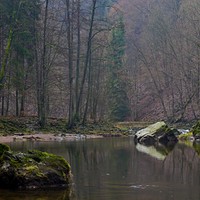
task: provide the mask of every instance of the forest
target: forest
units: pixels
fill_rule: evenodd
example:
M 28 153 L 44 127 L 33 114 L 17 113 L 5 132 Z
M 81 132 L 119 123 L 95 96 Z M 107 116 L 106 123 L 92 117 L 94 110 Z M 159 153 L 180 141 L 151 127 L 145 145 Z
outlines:
M 47 118 L 65 118 L 69 129 L 78 123 L 86 124 L 89 120 L 96 122 L 105 120 L 114 121 L 148 121 L 165 120 L 171 122 L 184 122 L 198 119 L 200 114 L 200 0 L 83 0 L 0 0 L 0 116 L 14 116 L 18 117 L 29 116 L 37 116 L 41 127 L 45 127 Z

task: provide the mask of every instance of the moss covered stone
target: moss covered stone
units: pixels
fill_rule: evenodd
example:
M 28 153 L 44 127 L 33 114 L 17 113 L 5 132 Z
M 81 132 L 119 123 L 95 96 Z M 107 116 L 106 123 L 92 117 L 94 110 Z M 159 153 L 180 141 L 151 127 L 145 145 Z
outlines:
M 151 125 L 139 131 L 135 134 L 135 141 L 140 143 L 141 144 L 149 145 L 153 145 L 158 142 L 164 145 L 169 145 L 177 143 L 178 140 L 176 136 L 175 136 L 178 131 L 175 129 L 170 128 L 170 127 L 163 122 L 162 121 Z
M 0 188 L 19 189 L 33 189 L 37 188 L 60 187 L 68 187 L 71 182 L 71 171 L 70 166 L 66 160 L 62 157 L 44 152 L 34 150 L 27 153 L 17 153 L 10 151 L 9 147 L 4 152 L 0 158 Z

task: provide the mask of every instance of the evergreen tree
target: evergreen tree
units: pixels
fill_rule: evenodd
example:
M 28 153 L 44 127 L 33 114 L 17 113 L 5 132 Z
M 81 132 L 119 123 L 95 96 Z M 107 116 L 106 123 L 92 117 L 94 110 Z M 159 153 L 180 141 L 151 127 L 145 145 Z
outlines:
M 12 85 L 16 92 L 16 115 L 19 115 L 19 101 L 21 102 L 20 111 L 23 112 L 24 110 L 24 102 L 26 86 L 28 75 L 32 74 L 31 67 L 33 67 L 34 54 L 35 24 L 35 20 L 37 20 L 40 12 L 40 0 L 3 0 L 0 4 L 0 10 L 3 14 L 0 20 L 0 27 L 4 30 L 5 34 L 4 37 L 6 42 L 0 47 L 5 51 L 0 56 L 2 57 L 0 66 L 0 84 L 3 89 L 3 83 L 6 83 L 6 78 L 12 81 Z M 2 106 L 2 110 L 5 108 Z M 9 91 L 6 92 L 8 95 Z
M 127 119 L 129 117 L 130 113 L 130 109 L 128 97 L 126 91 L 126 84 L 122 74 L 123 74 L 123 60 L 125 52 L 125 34 L 123 18 L 121 16 L 117 25 L 112 31 L 111 46 L 110 44 L 111 59 L 110 78 L 109 83 L 110 81 L 109 94 L 110 99 L 109 97 L 110 118 L 115 121 L 123 121 Z

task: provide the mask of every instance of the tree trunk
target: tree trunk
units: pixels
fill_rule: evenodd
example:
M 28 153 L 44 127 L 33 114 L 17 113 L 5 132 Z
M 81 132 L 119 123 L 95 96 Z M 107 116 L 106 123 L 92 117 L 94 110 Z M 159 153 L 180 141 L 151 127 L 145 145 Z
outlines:
M 91 80 L 91 70 L 92 66 L 91 59 L 91 47 L 90 50 L 89 60 L 88 73 L 88 83 L 87 94 L 85 108 L 84 114 L 82 122 L 82 124 L 85 124 L 87 119 L 88 110 L 90 97 L 91 95 L 91 85 L 92 87 Z
M 89 62 L 90 56 L 90 52 L 92 44 L 92 40 L 93 28 L 95 13 L 96 9 L 96 2 L 98 1 L 94 0 L 93 1 L 92 12 L 91 16 L 90 27 L 88 36 L 87 45 L 86 57 L 85 59 L 84 70 L 82 79 L 80 87 L 80 89 L 77 102 L 76 112 L 76 116 L 80 109 L 80 104 L 82 100 L 83 92 L 86 79 L 86 77 L 88 69 Z
M 67 32 L 68 50 L 68 58 L 69 82 L 69 106 L 68 123 L 68 128 L 72 128 L 74 122 L 73 121 L 73 109 L 74 105 L 73 100 L 74 97 L 73 92 L 73 19 L 72 12 L 70 12 L 70 1 L 68 0 L 66 0 L 67 14 Z M 73 8 L 73 5 L 72 6 Z
M 15 101 L 16 105 L 16 116 L 19 116 L 19 91 L 16 87 L 16 92 L 15 90 L 16 94 L 16 97 L 15 95 L 16 103 Z
M 11 44 L 13 36 L 13 29 L 11 25 L 8 38 L 7 45 L 5 51 L 4 58 L 3 56 L 2 64 L 0 70 L 0 92 L 3 87 L 3 84 L 5 75 L 6 65 L 7 67 L 7 62 L 10 52 L 11 48 Z
M 78 99 L 79 87 L 80 65 L 80 53 L 81 43 L 80 24 L 80 0 L 78 0 L 77 3 L 77 52 L 76 69 L 76 82 L 75 93 L 75 97 L 76 113 L 74 115 L 74 121 L 79 121 L 80 119 L 80 113 L 79 113 L 80 111 L 78 107 Z
M 46 125 L 46 117 L 47 119 L 46 112 L 46 93 L 47 87 L 46 89 L 47 79 L 47 73 L 46 50 L 46 36 L 47 28 L 48 12 L 48 8 L 49 0 L 46 0 L 45 9 L 44 27 L 43 34 L 43 48 L 42 63 L 42 67 L 40 77 L 40 86 L 41 88 L 39 97 L 41 98 L 40 101 L 40 105 L 41 103 L 40 109 L 41 109 L 39 113 L 39 120 L 41 128 L 44 128 Z
M 4 93 L 4 89 L 2 89 L 1 94 L 2 95 L 1 100 L 1 115 L 4 116 L 4 108 L 5 98 Z
M 25 108 L 25 95 L 26 87 L 27 77 L 27 73 L 24 81 L 24 84 L 21 92 L 21 96 L 20 109 L 20 116 L 24 116 Z
M 9 64 L 9 70 L 8 68 L 9 72 L 8 76 L 7 91 L 7 95 L 6 99 L 7 97 L 6 102 L 6 110 L 5 113 L 6 111 L 5 115 L 8 116 L 10 104 L 10 96 L 11 90 L 10 92 L 11 88 L 11 68 Z

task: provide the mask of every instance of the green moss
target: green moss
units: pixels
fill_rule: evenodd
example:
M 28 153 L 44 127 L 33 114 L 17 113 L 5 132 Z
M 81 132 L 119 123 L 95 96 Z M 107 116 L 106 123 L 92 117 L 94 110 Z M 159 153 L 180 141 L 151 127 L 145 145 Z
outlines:
M 193 133 L 191 132 L 187 132 L 189 133 L 182 134 L 181 133 L 178 137 L 179 140 L 183 141 L 190 140 L 191 137 L 193 137 Z
M 47 133 L 51 132 L 56 133 L 61 133 L 59 132 L 66 133 L 68 132 L 66 120 L 67 121 L 66 119 L 59 119 L 53 118 L 49 118 L 48 120 L 47 118 L 47 123 L 44 128 L 40 129 L 42 128 L 38 127 L 39 130 L 45 133 L 45 132 Z
M 88 123 L 83 126 L 82 124 L 78 125 L 71 130 L 68 130 L 76 133 L 85 135 L 84 134 L 100 135 L 107 136 L 117 136 L 128 135 L 129 132 L 127 131 L 130 129 L 129 127 L 121 126 L 117 123 L 101 122 L 97 122 L 99 123 Z
M 24 170 L 28 172 L 36 172 L 36 175 L 39 169 L 38 167 L 43 167 L 38 165 L 41 163 L 45 164 L 51 167 L 60 167 L 67 168 L 68 171 L 70 171 L 70 166 L 69 164 L 63 157 L 52 154 L 45 152 L 38 151 L 36 150 L 31 150 L 33 151 L 29 151 L 28 154 L 21 153 L 17 153 L 9 152 L 5 153 L 3 158 L 1 159 L 5 159 L 15 168 L 21 168 Z M 6 151 L 11 149 L 6 145 L 5 146 Z
M 1 128 L 0 129 L 0 133 L 6 135 L 7 135 L 11 133 L 24 132 L 22 133 L 26 132 L 30 132 L 29 128 L 27 126 L 27 121 L 26 121 L 24 117 L 24 119 L 20 118 L 16 118 L 6 117 L 8 118 L 4 117 L 6 118 L 0 118 L 0 127 L 3 127 Z
M 133 128 L 138 128 L 142 129 L 140 128 L 145 128 L 153 123 L 149 122 L 145 122 L 139 121 L 141 122 L 132 121 L 134 122 L 121 122 L 115 123 L 115 126 L 120 129 L 124 129 L 129 130 Z
M 5 150 L 0 159 L 0 187 L 24 188 L 45 187 L 57 185 L 68 185 L 71 181 L 71 169 L 69 164 L 63 157 L 52 154 L 46 152 L 36 151 L 38 150 L 29 151 L 28 153 L 12 152 L 8 146 L 5 146 Z M 8 185 L 3 185 L 6 183 Z
M 24 177 L 25 176 L 29 174 L 30 175 L 34 175 L 38 177 L 44 177 L 45 176 L 44 173 L 42 173 L 38 166 L 33 164 L 29 163 L 27 167 L 26 165 L 23 169 L 22 167 L 23 173 Z
M 200 135 L 200 121 L 199 121 L 193 126 L 191 132 L 192 130 L 193 136 L 195 136 Z
M 102 135 L 109 136 L 107 135 L 114 136 L 126 135 L 130 134 L 129 130 L 133 127 L 143 127 L 148 123 L 130 122 L 119 123 L 101 122 L 89 122 L 85 125 L 79 124 L 71 129 L 67 129 L 66 119 L 61 119 L 51 118 L 47 119 L 47 124 L 45 128 L 44 129 L 40 129 L 38 121 L 38 118 L 34 117 L 0 117 L 0 135 L 10 135 L 14 133 L 22 133 L 24 134 L 33 132 L 37 131 L 41 131 L 44 133 L 63 133 L 86 134 Z
M 24 168 L 24 170 L 32 172 L 39 169 L 38 168 L 36 165 L 31 165 L 33 166 L 28 166 Z
M 66 167 L 67 165 L 68 170 L 70 170 L 70 166 L 69 164 L 63 157 L 52 154 L 46 152 L 36 151 L 38 150 L 33 150 L 28 152 L 30 157 L 31 158 L 37 162 L 40 162 L 47 163 L 51 166 L 54 167 L 58 166 L 57 167 L 61 166 L 59 167 Z

